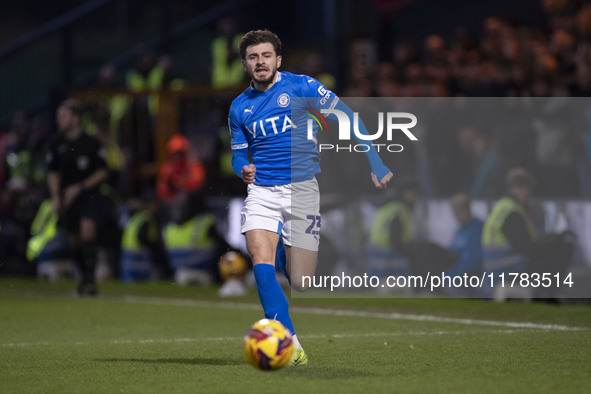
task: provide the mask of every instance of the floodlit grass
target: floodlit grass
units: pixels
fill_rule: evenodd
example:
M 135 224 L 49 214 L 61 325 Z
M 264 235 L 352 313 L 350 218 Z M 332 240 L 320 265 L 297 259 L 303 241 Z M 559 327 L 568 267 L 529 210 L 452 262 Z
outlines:
M 0 278 L 0 393 L 11 393 L 379 393 L 383 392 L 424 393 L 587 393 L 591 384 L 591 309 L 587 306 L 558 306 L 543 304 L 494 303 L 476 300 L 408 299 L 292 299 L 292 315 L 301 341 L 310 357 L 310 365 L 271 372 L 258 371 L 243 360 L 241 338 L 251 324 L 263 316 L 255 292 L 237 299 L 218 299 L 216 287 L 183 288 L 167 283 L 126 285 L 116 282 L 101 284 L 99 297 L 81 299 L 73 296 L 74 282 L 52 284 L 13 278 Z

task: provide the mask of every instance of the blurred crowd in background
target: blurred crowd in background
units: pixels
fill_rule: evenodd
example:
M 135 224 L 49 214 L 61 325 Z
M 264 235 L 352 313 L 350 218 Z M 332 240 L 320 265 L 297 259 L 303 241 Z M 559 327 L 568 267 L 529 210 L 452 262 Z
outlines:
M 184 92 L 196 88 L 191 75 L 181 75 L 173 57 L 165 51 L 145 45 L 136 47 L 133 63 L 123 68 L 110 62 L 97 69 L 94 86 L 80 86 L 77 97 L 87 104 L 88 111 L 83 120 L 87 132 L 99 138 L 107 151 L 106 159 L 111 176 L 103 191 L 113 202 L 112 217 L 105 221 L 115 268 L 113 276 L 120 276 L 121 240 L 131 217 L 138 212 L 149 212 L 146 223 L 154 222 L 160 232 L 169 223 L 181 224 L 197 214 L 224 211 L 224 198 L 245 196 L 245 187 L 232 171 L 226 117 L 230 102 L 247 84 L 236 46 L 246 24 L 237 15 L 220 18 L 210 32 L 215 38 L 205 50 L 210 58 L 210 84 L 178 99 L 176 129 L 170 130 L 164 139 L 157 135 L 160 107 L 165 103 L 156 92 Z M 352 67 L 344 78 L 329 68 L 330 60 L 314 48 L 301 48 L 291 53 L 289 46 L 285 46 L 285 70 L 312 76 L 343 97 L 550 97 L 588 97 L 591 92 L 591 2 L 580 0 L 539 0 L 546 19 L 545 25 L 529 25 L 510 18 L 493 15 L 483 20 L 480 31 L 472 32 L 458 26 L 450 37 L 427 33 L 419 44 L 402 36 L 368 45 L 375 48 L 374 57 L 361 68 Z M 411 154 L 399 157 L 393 172 L 417 179 L 423 187 L 423 198 L 446 198 L 461 191 L 475 198 L 497 199 L 503 195 L 503 186 L 488 188 L 476 170 L 484 163 L 503 180 L 507 169 L 519 166 L 528 169 L 538 182 L 537 196 L 546 198 L 589 199 L 591 195 L 591 129 L 571 130 L 567 128 L 537 129 L 532 126 L 521 133 L 508 135 L 468 126 L 448 135 L 423 135 L 430 171 L 421 171 L 421 155 Z M 55 131 L 54 120 L 21 110 L 15 113 L 10 123 L 0 134 L 0 261 L 5 262 L 4 271 L 35 273 L 35 266 L 25 261 L 39 259 L 39 253 L 27 259 L 27 245 L 34 234 L 32 225 L 47 194 L 45 177 L 47 142 Z M 202 244 L 220 240 L 212 220 L 191 224 L 201 226 Z M 145 229 L 146 242 L 166 260 L 167 242 Z M 188 179 L 179 179 L 178 173 L 191 168 Z M 170 275 L 172 263 L 159 274 Z M 351 56 L 355 56 L 355 45 L 351 45 Z M 490 163 L 492 150 L 495 154 L 494 163 Z M 361 40 L 361 49 L 368 42 Z

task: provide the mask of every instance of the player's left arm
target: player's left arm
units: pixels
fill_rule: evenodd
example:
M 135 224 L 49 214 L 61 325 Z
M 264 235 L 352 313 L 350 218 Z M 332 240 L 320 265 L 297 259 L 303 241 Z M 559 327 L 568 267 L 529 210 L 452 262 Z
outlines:
M 314 105 L 320 109 L 336 109 L 346 113 L 349 118 L 353 120 L 353 111 L 337 96 L 316 80 L 312 78 L 307 78 L 309 97 L 316 97 L 320 99 Z M 371 177 L 372 181 L 377 188 L 385 188 L 392 178 L 393 174 L 388 167 L 384 165 L 373 145 L 369 144 L 369 149 L 365 153 L 371 166 Z M 359 132 L 365 135 L 369 134 L 365 125 L 362 120 L 359 120 Z M 364 143 L 358 138 L 356 134 L 355 137 L 359 143 Z
M 384 165 L 378 153 L 372 144 L 366 144 L 369 148 L 367 152 L 365 152 L 371 167 L 371 178 L 375 186 L 381 189 L 386 188 L 393 176 L 393 174 L 389 168 Z M 353 119 L 353 112 L 343 101 L 339 99 L 334 108 L 343 112 L 351 119 Z M 368 135 L 369 134 L 363 121 L 359 118 L 359 132 L 364 135 Z M 365 143 L 364 141 L 360 140 L 358 136 L 354 132 L 354 136 L 358 143 Z

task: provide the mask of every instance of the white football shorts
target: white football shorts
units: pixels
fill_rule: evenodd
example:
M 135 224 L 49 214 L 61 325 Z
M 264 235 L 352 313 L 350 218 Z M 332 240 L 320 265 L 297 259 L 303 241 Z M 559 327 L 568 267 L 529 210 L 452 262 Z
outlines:
M 275 186 L 261 186 L 252 184 L 248 185 L 248 194 L 241 212 L 241 233 L 256 229 L 261 229 L 275 232 L 281 235 L 284 244 L 318 252 L 321 222 L 319 207 L 320 198 L 317 180 L 315 178 L 307 181 Z

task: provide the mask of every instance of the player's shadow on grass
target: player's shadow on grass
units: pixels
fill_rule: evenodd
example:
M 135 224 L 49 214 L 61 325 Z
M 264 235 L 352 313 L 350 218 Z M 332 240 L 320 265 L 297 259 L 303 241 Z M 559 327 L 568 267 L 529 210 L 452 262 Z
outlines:
M 154 359 L 132 358 L 101 358 L 95 360 L 100 362 L 115 363 L 130 363 L 153 364 L 176 364 L 199 365 L 217 365 L 222 366 L 243 364 L 243 360 L 234 359 L 212 358 L 162 358 Z

